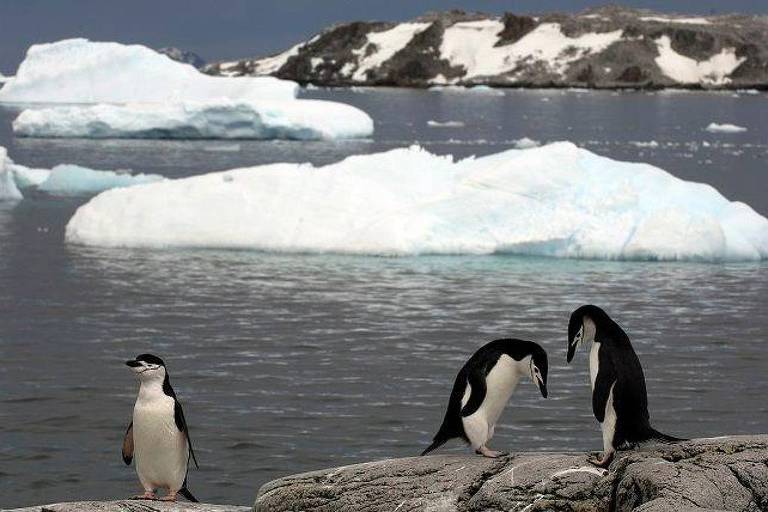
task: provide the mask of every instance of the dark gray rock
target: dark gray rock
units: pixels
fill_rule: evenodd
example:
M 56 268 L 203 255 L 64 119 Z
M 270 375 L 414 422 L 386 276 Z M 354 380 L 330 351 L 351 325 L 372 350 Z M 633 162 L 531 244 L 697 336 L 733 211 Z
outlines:
M 3 510 L 3 512 L 249 512 L 253 509 L 244 506 L 218 505 L 198 503 L 192 503 L 181 501 L 173 503 L 145 500 L 119 500 L 115 501 L 90 501 L 72 502 Z
M 163 54 L 176 61 L 192 65 L 196 68 L 200 69 L 206 66 L 206 61 L 196 53 L 172 47 L 166 47 L 158 50 L 159 53 Z
M 360 60 L 380 48 L 368 43 L 368 34 L 392 29 L 397 24 L 386 22 L 357 22 L 335 25 L 278 58 L 249 59 L 208 65 L 203 71 L 212 74 L 225 74 L 231 76 L 269 74 L 286 79 L 326 86 L 371 85 L 422 87 L 443 83 L 472 86 L 482 84 L 503 87 L 684 88 L 751 88 L 768 89 L 768 16 L 704 16 L 704 23 L 690 23 L 692 16 L 680 17 L 613 6 L 584 11 L 574 15 L 555 13 L 536 16 L 524 16 L 507 13 L 500 17 L 457 11 L 427 14 L 412 21 L 430 25 L 377 66 L 362 74 L 354 75 Z M 573 52 L 575 58 L 564 70 L 556 69 L 534 56 L 516 59 L 513 67 L 488 76 L 470 76 L 461 64 L 453 64 L 441 54 L 440 48 L 445 30 L 459 22 L 498 20 L 501 27 L 494 48 L 509 48 L 544 23 L 557 23 L 566 37 L 575 38 L 585 35 L 621 31 L 621 39 L 599 52 L 580 52 L 574 47 L 566 48 L 563 53 Z M 664 73 L 655 60 L 659 55 L 658 39 L 668 36 L 672 49 L 679 55 L 699 62 L 706 61 L 724 50 L 733 51 L 741 61 L 722 82 L 713 83 L 706 79 L 689 82 L 679 82 Z
M 729 511 L 756 512 L 768 509 L 768 435 L 693 440 L 673 445 L 660 445 L 622 452 L 607 473 L 587 464 L 587 454 L 517 454 L 494 460 L 473 456 L 434 456 L 387 460 L 343 467 L 286 477 L 266 484 L 260 489 L 255 504 L 255 512 L 303 511 L 330 512 L 350 511 L 383 512 L 431 511 L 436 512 L 552 511 L 557 512 L 631 512 Z

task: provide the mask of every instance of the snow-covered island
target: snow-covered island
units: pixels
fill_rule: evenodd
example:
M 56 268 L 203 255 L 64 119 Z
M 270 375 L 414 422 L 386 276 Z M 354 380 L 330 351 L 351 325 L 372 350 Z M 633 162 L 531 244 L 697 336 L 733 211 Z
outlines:
M 586 10 L 578 14 L 515 15 L 509 12 L 500 17 L 455 11 L 431 14 L 403 23 L 377 22 L 354 22 L 335 25 L 275 56 L 209 64 L 204 70 L 211 74 L 233 77 L 267 75 L 318 85 L 384 85 L 426 87 L 434 85 L 453 84 L 469 86 L 483 84 L 501 87 L 659 88 L 664 87 L 702 88 L 768 88 L 768 16 L 689 16 L 663 14 L 614 6 Z
M 529 149 L 515 149 L 487 156 L 456 161 L 451 156 L 437 156 L 415 146 L 376 154 L 353 156 L 322 168 L 306 164 L 281 163 L 226 171 L 102 193 L 77 210 L 65 230 L 68 243 L 128 247 L 197 247 L 240 248 L 285 252 L 326 252 L 379 255 L 462 254 L 502 253 L 572 258 L 657 260 L 739 261 L 768 259 L 768 220 L 743 203 L 729 201 L 710 185 L 684 181 L 648 164 L 614 161 L 563 141 Z
M 125 45 L 109 42 L 92 42 L 85 39 L 72 39 L 55 43 L 35 45 L 30 48 L 15 77 L 9 78 L 0 92 L 0 102 L 32 104 L 32 108 L 21 113 L 14 124 L 16 134 L 33 137 L 157 138 L 186 138 L 323 139 L 368 137 L 373 133 L 374 123 L 366 113 L 352 106 L 336 102 L 296 99 L 298 83 L 271 77 L 215 77 L 201 73 L 191 65 L 181 63 L 141 45 Z M 68 104 L 51 108 L 50 104 Z

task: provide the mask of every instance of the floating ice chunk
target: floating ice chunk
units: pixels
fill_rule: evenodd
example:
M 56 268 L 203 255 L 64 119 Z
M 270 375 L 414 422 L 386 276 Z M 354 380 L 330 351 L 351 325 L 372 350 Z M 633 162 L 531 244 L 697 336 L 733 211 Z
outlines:
M 19 200 L 24 197 L 18 188 L 14 179 L 12 168 L 13 163 L 7 155 L 7 150 L 0 146 L 0 201 Z
M 56 196 L 79 196 L 96 194 L 109 189 L 128 187 L 148 183 L 154 183 L 166 180 L 162 176 L 151 174 L 131 174 L 127 171 L 116 172 L 91 169 L 75 165 L 64 164 L 56 166 L 52 169 L 48 178 L 37 186 L 37 190 Z
M 11 169 L 16 184 L 20 190 L 37 187 L 47 180 L 50 176 L 51 171 L 49 169 L 31 168 L 17 164 L 12 164 Z
M 307 164 L 275 164 L 208 174 L 133 188 L 105 192 L 78 209 L 66 228 L 68 242 L 93 245 L 159 247 L 172 246 L 249 248 L 261 250 L 295 252 L 329 252 L 382 255 L 507 253 L 576 258 L 689 260 L 756 260 L 768 258 L 768 220 L 743 204 L 728 201 L 711 186 L 683 181 L 652 165 L 614 161 L 567 143 L 555 143 L 536 148 L 516 150 L 454 162 L 452 158 L 433 155 L 417 147 L 350 157 L 338 163 L 317 168 Z
M 13 78 L 12 76 L 6 76 L 1 73 L 0 74 L 0 84 L 3 84 Z
M 513 141 L 514 147 L 518 149 L 527 149 L 540 146 L 541 143 L 539 141 L 526 137 L 522 137 L 524 138 L 518 139 Z
M 269 77 L 216 77 L 203 74 L 190 65 L 174 61 L 168 57 L 141 45 L 127 45 L 111 42 L 92 42 L 85 39 L 70 39 L 54 43 L 31 46 L 15 77 L 11 78 L 0 91 L 0 102 L 49 103 L 110 103 L 147 102 L 164 103 L 169 101 L 202 100 L 224 97 L 235 100 L 289 99 L 295 97 L 299 88 L 296 83 Z
M 732 124 L 724 123 L 726 124 L 720 124 L 712 122 L 704 129 L 707 131 L 713 133 L 739 133 L 746 132 L 748 128 Z
M 433 120 L 428 120 L 426 124 L 430 127 L 443 128 L 460 127 L 464 127 L 465 123 L 461 121 L 444 121 L 444 122 Z
M 346 104 L 317 100 L 300 100 L 253 102 L 232 101 L 223 99 L 204 102 L 171 103 L 166 105 L 148 104 L 73 106 L 62 106 L 37 110 L 31 109 L 23 111 L 13 123 L 14 134 L 21 136 L 36 137 L 106 138 L 230 139 L 295 139 L 299 140 L 353 138 L 369 137 L 373 132 L 373 121 L 365 112 Z
M 654 140 L 650 140 L 652 141 L 630 141 L 629 144 L 639 148 L 657 148 L 659 147 L 659 143 Z
M 91 169 L 75 165 L 58 165 L 51 170 L 47 169 L 31 168 L 14 163 L 7 155 L 6 149 L 0 146 L 0 200 L 18 200 L 23 199 L 23 193 L 28 190 L 37 190 L 50 195 L 61 196 L 75 196 L 92 195 L 112 188 L 127 187 L 147 183 L 153 183 L 165 180 L 162 176 L 150 174 L 137 174 L 133 175 L 128 171 L 103 171 Z

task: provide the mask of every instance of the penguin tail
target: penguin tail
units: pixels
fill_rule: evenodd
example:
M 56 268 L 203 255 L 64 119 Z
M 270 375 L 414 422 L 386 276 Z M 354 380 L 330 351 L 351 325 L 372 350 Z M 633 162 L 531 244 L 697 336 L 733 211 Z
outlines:
M 656 430 L 649 426 L 647 434 L 648 439 L 667 444 L 671 444 L 679 442 L 688 441 L 688 439 L 676 437 L 662 433 Z
M 421 456 L 424 456 L 440 447 L 449 440 L 440 436 L 436 436 L 433 441 L 421 454 Z
M 195 497 L 185 486 L 177 492 L 185 498 L 190 502 L 199 503 L 199 500 L 195 498 Z

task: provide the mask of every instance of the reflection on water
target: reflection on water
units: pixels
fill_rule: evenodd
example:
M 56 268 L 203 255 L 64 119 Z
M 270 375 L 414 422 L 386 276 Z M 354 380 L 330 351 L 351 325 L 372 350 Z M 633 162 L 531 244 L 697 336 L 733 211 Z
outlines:
M 134 470 L 121 464 L 119 448 L 135 397 L 136 383 L 122 361 L 145 351 L 166 358 L 174 386 L 184 404 L 202 469 L 190 473 L 190 489 L 204 501 L 249 504 L 261 483 L 285 474 L 379 458 L 419 454 L 437 429 L 457 370 L 478 346 L 494 338 L 511 336 L 538 340 L 550 353 L 550 398 L 544 401 L 531 383 L 522 383 L 498 427 L 493 447 L 510 450 L 600 450 L 601 438 L 591 411 L 586 353 L 565 366 L 566 325 L 571 310 L 586 301 L 604 306 L 627 330 L 645 367 L 652 418 L 660 430 L 684 437 L 766 432 L 766 355 L 768 264 L 629 263 L 501 257 L 374 258 L 264 254 L 245 251 L 161 251 L 88 249 L 63 244 L 64 225 L 83 200 L 33 197 L 15 205 L 0 205 L 0 468 L 0 505 L 11 506 L 73 499 L 123 497 L 139 490 Z M 369 111 L 377 122 L 375 140 L 343 143 L 130 141 L 41 141 L 12 139 L 9 112 L 0 112 L 0 142 L 20 164 L 49 167 L 65 161 L 102 169 L 128 168 L 175 177 L 280 160 L 328 163 L 351 153 L 376 151 L 420 140 L 434 151 L 465 155 L 495 152 L 522 135 L 541 140 L 571 139 L 607 156 L 650 161 L 682 176 L 714 184 L 730 197 L 745 200 L 766 214 L 764 129 L 765 97 L 620 95 L 566 96 L 554 91 L 481 98 L 414 91 L 367 93 L 318 91 L 315 95 L 346 100 Z M 695 149 L 686 143 L 717 137 L 698 130 L 713 120 L 750 126 L 742 138 Z M 428 129 L 428 120 L 466 120 L 466 128 Z M 659 147 L 640 147 L 629 142 L 659 140 Z M 450 449 L 469 453 L 456 443 Z

